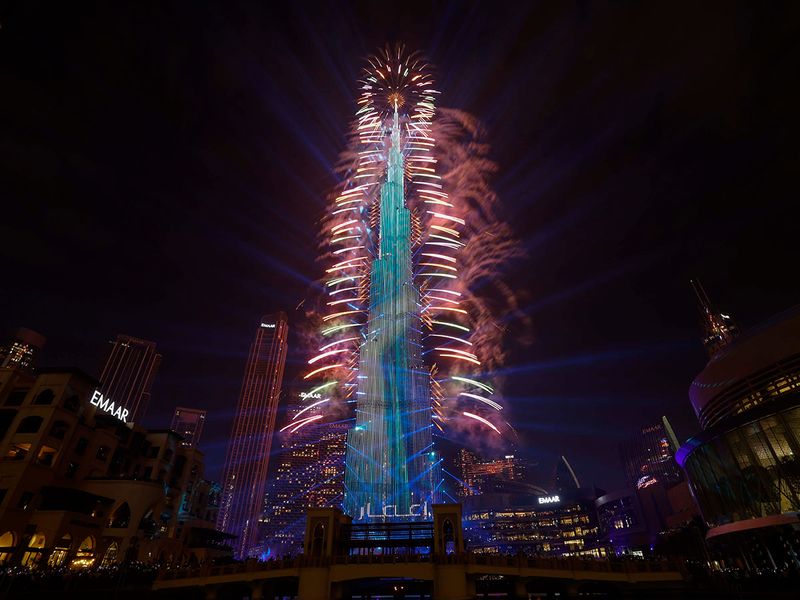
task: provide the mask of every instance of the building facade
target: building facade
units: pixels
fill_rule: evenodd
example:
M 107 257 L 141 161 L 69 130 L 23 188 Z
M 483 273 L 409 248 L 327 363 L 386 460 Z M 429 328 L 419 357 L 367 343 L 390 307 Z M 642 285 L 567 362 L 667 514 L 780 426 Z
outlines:
M 135 422 L 143 417 L 147 410 L 150 401 L 152 385 L 163 357 L 156 351 L 156 343 L 121 334 L 111 344 L 109 352 L 101 371 L 100 380 L 103 396 L 112 400 L 118 405 L 125 405 L 129 412 L 129 420 Z
M 258 531 L 262 514 L 268 474 L 270 453 L 283 377 L 288 345 L 288 321 L 284 313 L 262 317 L 249 352 L 244 378 L 226 454 L 223 480 L 222 503 L 218 523 L 220 529 L 238 536 L 235 547 L 235 555 L 241 559 L 258 552 Z
M 463 517 L 464 537 L 467 549 L 475 553 L 498 554 L 516 554 L 521 552 L 529 556 L 575 556 L 606 557 L 606 548 L 600 543 L 595 504 L 596 495 L 593 489 L 582 489 L 567 493 L 549 494 L 543 489 L 537 494 L 486 494 L 464 498 Z
M 226 536 L 214 530 L 217 497 L 205 490 L 214 486 L 203 479 L 203 455 L 199 450 L 182 448 L 179 435 L 169 431 L 148 431 L 132 423 L 126 423 L 92 402 L 100 382 L 77 370 L 45 369 L 34 376 L 17 369 L 0 369 L 0 563 L 30 567 L 67 565 L 76 568 L 133 560 L 151 563 L 197 563 L 226 554 Z
M 272 451 L 276 467 L 271 476 L 265 498 L 261 532 L 259 538 L 262 544 L 261 556 L 267 557 L 298 553 L 302 547 L 302 538 L 306 515 L 309 509 L 332 506 L 341 507 L 344 489 L 344 461 L 347 431 L 350 425 L 345 421 L 307 425 L 294 432 L 290 432 L 298 412 L 310 418 L 321 413 L 320 405 L 302 408 L 309 400 L 318 402 L 323 399 L 319 393 L 310 398 L 308 386 L 293 386 L 286 413 L 286 423 L 276 439 L 280 439 L 280 451 Z
M 196 448 L 199 444 L 199 440 L 202 433 L 205 422 L 207 411 L 200 409 L 196 409 L 181 407 L 177 407 L 174 412 L 171 429 L 179 433 L 183 439 L 182 444 L 186 446 Z
M 458 451 L 456 460 L 461 479 L 460 492 L 461 497 L 481 495 L 487 493 L 499 493 L 515 491 L 514 486 L 523 484 L 525 479 L 525 466 L 522 460 L 512 455 L 505 455 L 500 458 L 488 460 L 480 457 L 475 453 L 461 447 Z
M 800 568 L 800 520 L 797 515 L 800 510 L 800 310 L 795 309 L 780 315 L 758 328 L 713 349 L 709 362 L 691 384 L 688 395 L 703 430 L 680 447 L 676 458 L 685 471 L 709 531 L 706 540 L 720 567 L 737 567 L 748 571 L 779 570 L 790 567 Z
M 34 371 L 38 357 L 45 344 L 46 340 L 42 335 L 32 330 L 25 328 L 19 328 L 15 336 L 6 346 L 0 347 L 0 367 L 15 368 L 30 372 Z
M 628 486 L 639 487 L 650 485 L 655 481 L 670 485 L 680 482 L 683 478 L 681 470 L 675 460 L 675 453 L 678 447 L 677 440 L 667 418 L 663 416 L 660 422 L 650 424 L 642 427 L 639 434 L 623 442 L 620 446 L 620 455 L 626 479 Z

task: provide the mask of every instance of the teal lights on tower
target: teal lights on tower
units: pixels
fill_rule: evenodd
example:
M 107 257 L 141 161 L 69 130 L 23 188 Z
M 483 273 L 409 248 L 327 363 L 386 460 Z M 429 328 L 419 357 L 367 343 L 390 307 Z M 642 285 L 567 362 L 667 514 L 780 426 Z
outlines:
M 438 463 L 432 440 L 430 378 L 421 356 L 421 310 L 419 289 L 415 286 L 412 257 L 412 214 L 406 205 L 404 189 L 404 162 L 398 111 L 395 103 L 385 180 L 380 191 L 378 256 L 372 261 L 369 294 L 369 312 L 365 337 L 361 347 L 356 390 L 356 423 L 347 436 L 344 510 L 356 520 L 379 520 L 427 518 L 433 501 Z

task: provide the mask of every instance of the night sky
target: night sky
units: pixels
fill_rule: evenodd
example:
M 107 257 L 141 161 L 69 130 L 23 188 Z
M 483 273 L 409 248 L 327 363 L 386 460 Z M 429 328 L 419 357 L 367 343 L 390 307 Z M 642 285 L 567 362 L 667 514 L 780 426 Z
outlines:
M 421 49 L 436 66 L 441 105 L 467 110 L 483 120 L 499 170 L 494 182 L 506 214 L 529 256 L 512 266 L 508 278 L 531 320 L 531 344 L 511 341 L 504 396 L 526 456 L 539 460 L 545 473 L 565 453 L 583 481 L 610 488 L 621 484 L 617 442 L 666 414 L 682 440 L 698 430 L 687 399 L 688 384 L 706 362 L 690 278 L 699 276 L 713 300 L 745 329 L 800 301 L 797 201 L 800 121 L 800 3 L 570 3 L 366 2 L 349 5 L 294 3 L 78 3 L 23 1 L 0 4 L 0 335 L 6 338 L 23 325 L 47 336 L 43 365 L 77 366 L 97 376 L 110 339 L 121 332 L 156 341 L 164 358 L 145 425 L 166 428 L 175 405 L 208 408 L 207 475 L 218 479 L 249 345 L 261 315 L 284 309 L 295 326 L 304 315 L 294 307 L 311 295 L 323 267 L 315 261 L 317 228 L 326 193 L 336 182 L 332 169 L 355 109 L 356 79 L 364 57 L 390 41 Z M 296 375 L 304 358 L 295 351 L 287 368 L 287 381 Z

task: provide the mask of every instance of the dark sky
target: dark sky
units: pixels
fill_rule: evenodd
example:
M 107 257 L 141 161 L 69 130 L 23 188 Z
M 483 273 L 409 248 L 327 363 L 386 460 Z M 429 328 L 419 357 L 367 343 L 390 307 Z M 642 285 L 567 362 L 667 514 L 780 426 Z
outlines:
M 24 325 L 47 336 L 46 365 L 74 365 L 96 375 L 110 339 L 121 332 L 157 341 L 164 358 L 146 425 L 166 427 L 175 405 L 206 407 L 211 415 L 205 441 L 210 475 L 218 478 L 248 346 L 261 314 L 286 309 L 294 323 L 302 316 L 294 310 L 321 272 L 315 260 L 315 229 L 355 104 L 356 80 L 362 59 L 388 41 L 422 49 L 437 67 L 441 104 L 466 110 L 483 119 L 499 171 L 494 182 L 506 214 L 530 256 L 513 267 L 510 279 L 532 321 L 533 344 L 512 344 L 505 395 L 526 454 L 548 467 L 559 454 L 566 454 L 583 480 L 611 488 L 621 483 L 616 443 L 666 413 L 683 439 L 697 429 L 687 398 L 688 382 L 706 364 L 689 279 L 698 276 L 719 306 L 733 314 L 744 329 L 800 301 L 796 197 L 800 167 L 799 18 L 798 3 L 596 3 L 436 2 L 428 4 L 365 2 L 348 5 L 293 3 L 52 3 L 29 1 L 0 4 L 0 332 L 4 337 Z M 288 372 L 293 376 L 302 357 L 294 356 Z

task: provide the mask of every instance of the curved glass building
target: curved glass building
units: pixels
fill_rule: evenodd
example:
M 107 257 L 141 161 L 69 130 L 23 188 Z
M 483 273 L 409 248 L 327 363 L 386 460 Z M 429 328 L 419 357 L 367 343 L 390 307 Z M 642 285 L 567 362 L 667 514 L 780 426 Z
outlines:
M 703 431 L 685 443 L 675 456 L 687 474 L 692 491 L 709 528 L 707 540 L 711 549 L 717 549 L 721 566 L 738 567 L 751 571 L 800 567 L 797 556 L 800 550 L 800 359 L 800 307 L 778 316 L 751 333 L 741 336 L 712 353 L 709 363 L 691 384 L 689 395 Z

